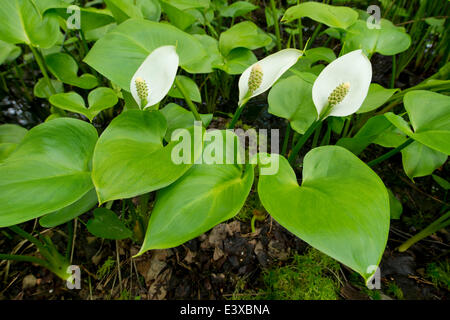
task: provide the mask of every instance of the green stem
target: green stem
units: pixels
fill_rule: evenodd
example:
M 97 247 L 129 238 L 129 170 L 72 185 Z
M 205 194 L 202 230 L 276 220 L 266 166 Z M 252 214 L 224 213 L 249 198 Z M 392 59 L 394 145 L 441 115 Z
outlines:
M 313 33 L 309 42 L 308 42 L 306 47 L 305 50 L 310 48 L 318 34 L 322 27 L 322 23 L 318 24 Z
M 254 215 L 251 220 L 251 232 L 254 233 L 256 231 L 255 226 L 256 216 Z
M 239 119 L 240 116 L 248 100 L 249 99 L 245 99 L 241 105 L 238 108 L 233 116 L 233 117 L 229 125 L 228 124 L 228 129 L 233 129 Z
M 320 123 L 315 130 L 315 131 L 312 144 L 312 148 L 315 148 L 317 146 L 318 140 L 320 136 L 322 126 L 323 122 L 320 122 Z
M 352 119 L 352 115 L 351 114 L 350 118 L 346 119 L 345 125 L 343 130 L 342 137 L 347 137 L 349 130 Z
M 34 263 L 45 267 L 48 268 L 48 264 L 46 261 L 35 257 L 22 255 L 2 254 L 0 254 L 0 260 L 9 260 Z
M 272 16 L 274 21 L 275 33 L 277 40 L 277 46 L 278 50 L 280 50 L 282 49 L 281 42 L 281 38 L 279 24 L 277 14 L 277 9 L 274 0 L 270 0 L 270 3 L 272 12 Z
M 303 48 L 303 36 L 302 27 L 303 27 L 301 22 L 301 18 L 298 19 L 298 24 L 299 40 L 299 48 Z
M 38 51 L 31 45 L 29 47 L 32 52 L 39 67 L 43 75 L 47 82 L 51 92 L 53 93 L 51 94 L 55 94 L 57 93 L 49 76 L 46 68 L 44 60 L 41 57 Z
M 33 99 L 29 93 L 23 79 L 23 74 L 22 70 L 18 67 L 17 63 L 14 60 L 13 64 L 20 83 L 23 89 L 25 96 L 28 101 L 32 101 Z
M 330 141 L 331 135 L 331 126 L 328 122 L 327 127 L 327 129 L 325 134 L 320 144 L 320 146 L 328 145 Z
M 399 152 L 410 144 L 415 141 L 411 138 L 410 138 L 405 141 L 405 142 L 394 149 L 379 157 L 367 163 L 368 166 L 372 167 L 388 159 Z
M 437 231 L 450 225 L 450 211 L 449 211 L 441 217 L 432 223 L 427 227 L 417 234 L 410 238 L 398 247 L 398 251 L 403 252 L 405 251 L 414 244 L 422 239 L 427 237 Z
M 45 249 L 41 242 L 30 234 L 22 229 L 16 225 L 14 226 L 10 226 L 9 229 L 11 230 L 22 237 L 26 239 L 32 243 L 36 245 L 37 248 L 41 251 L 45 251 Z
M 311 135 L 315 130 L 317 126 L 321 123 L 320 119 L 319 121 L 314 122 L 307 130 L 303 136 L 298 140 L 293 149 L 291 152 L 290 156 L 288 158 L 289 164 L 293 165 L 297 155 L 303 146 Z
M 287 150 L 288 142 L 290 136 L 291 128 L 290 123 L 291 122 L 287 121 L 285 135 L 282 148 L 281 154 L 284 155 L 285 155 Z
M 70 258 L 72 248 L 73 240 L 74 229 L 73 225 L 73 221 L 69 221 L 67 224 L 68 234 L 68 238 L 65 255 L 66 260 L 69 260 Z
M 395 87 L 396 71 L 396 57 L 394 54 L 392 57 L 392 74 L 391 78 L 390 87 L 391 89 Z
M 185 88 L 182 84 L 178 77 L 175 77 L 175 83 L 177 87 L 183 96 L 186 102 L 194 115 L 195 120 L 200 121 L 201 121 L 201 119 L 200 114 L 199 114 L 195 105 L 190 98 Z

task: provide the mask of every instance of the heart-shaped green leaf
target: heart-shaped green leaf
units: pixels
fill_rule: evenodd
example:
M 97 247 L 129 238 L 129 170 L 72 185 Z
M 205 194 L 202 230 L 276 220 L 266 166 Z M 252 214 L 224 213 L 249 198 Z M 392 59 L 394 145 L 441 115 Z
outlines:
M 385 115 L 396 127 L 415 140 L 431 148 L 448 155 L 450 154 L 450 97 L 445 95 L 429 91 L 420 90 L 416 90 L 407 93 L 404 98 L 404 104 L 414 131 L 413 132 L 407 122 L 402 118 L 392 113 L 386 113 Z
M 59 118 L 39 125 L 30 130 L 16 149 L 5 161 L 0 164 L 0 174 L 2 178 L 0 182 L 0 227 L 11 226 L 55 211 L 65 207 L 78 200 L 93 187 L 91 179 L 90 166 L 92 155 L 97 138 L 97 132 L 93 126 L 80 120 L 65 118 Z
M 272 42 L 272 38 L 259 28 L 253 23 L 249 21 L 245 21 L 237 24 L 233 26 L 227 30 L 221 33 L 219 41 L 219 47 L 222 54 L 226 56 L 235 48 L 240 48 L 238 47 L 246 48 L 252 50 L 266 46 Z
M 45 58 L 48 68 L 57 79 L 65 83 L 85 89 L 91 89 L 95 87 L 98 83 L 97 78 L 90 74 L 84 74 L 78 77 L 78 66 L 75 60 L 69 55 L 65 53 L 55 53 L 49 55 Z
M 371 29 L 368 28 L 366 21 L 359 20 L 349 28 L 343 41 L 344 45 L 344 54 L 358 49 L 362 49 L 366 55 L 370 57 L 373 53 L 377 52 L 383 55 L 395 55 L 408 49 L 411 43 L 411 37 L 406 33 L 404 28 L 395 26 L 389 21 L 381 18 L 380 25 L 380 29 L 375 28 Z
M 174 45 L 180 58 L 180 63 L 181 67 L 189 66 L 190 63 L 195 63 L 206 55 L 202 45 L 196 38 L 166 23 L 159 23 L 145 20 L 133 19 L 128 19 L 117 27 L 109 32 L 93 46 L 84 60 L 87 63 L 110 80 L 118 85 L 123 89 L 129 91 L 130 83 L 132 77 L 141 64 L 153 50 L 165 45 Z
M 51 96 L 49 100 L 51 104 L 61 109 L 85 115 L 91 122 L 101 111 L 113 107 L 117 103 L 118 99 L 116 94 L 111 88 L 101 87 L 89 92 L 88 98 L 89 108 L 87 108 L 83 99 L 79 94 L 75 92 L 61 93 Z
M 106 239 L 119 240 L 128 238 L 132 236 L 132 231 L 125 226 L 125 225 L 118 217 L 114 212 L 106 208 L 98 208 L 94 210 L 94 218 L 91 218 L 87 223 L 87 228 L 89 232 L 98 237 Z
M 97 196 L 94 188 L 93 188 L 78 200 L 70 205 L 57 211 L 50 213 L 40 218 L 39 222 L 42 227 L 51 228 L 62 224 L 70 221 L 93 208 L 97 203 Z
M 43 14 L 35 4 L 33 0 L 10 0 L 2 1 L 0 8 L 0 40 L 13 44 L 23 43 L 34 46 L 45 48 L 50 48 L 55 44 L 60 34 L 58 20 L 54 14 Z
M 373 273 L 379 263 L 385 247 L 389 230 L 390 211 L 388 194 L 382 181 L 370 168 L 350 152 L 343 148 L 335 146 L 324 146 L 312 150 L 304 158 L 303 178 L 302 185 L 298 186 L 297 177 L 285 158 L 274 154 L 270 156 L 270 162 L 279 161 L 279 168 L 278 173 L 271 175 L 261 175 L 258 184 L 258 191 L 262 204 L 275 220 L 294 234 L 314 247 L 327 254 L 358 272 L 367 280 Z
M 194 238 L 207 231 L 216 225 L 235 216 L 243 206 L 252 186 L 254 175 L 254 165 L 222 164 L 203 164 L 196 164 L 182 177 L 174 183 L 158 192 L 156 203 L 151 215 L 144 242 L 139 254 L 151 249 L 158 249 L 174 247 Z M 217 131 L 213 134 L 229 140 L 238 145 L 238 138 L 231 131 Z M 211 143 L 205 143 L 204 153 L 211 148 L 220 148 L 225 147 L 225 143 L 220 139 L 211 138 Z M 213 133 L 209 132 L 204 135 L 206 140 Z M 228 151 L 224 148 L 224 154 Z
M 159 111 L 128 110 L 116 117 L 105 130 L 99 139 L 94 151 L 92 179 L 95 185 L 100 203 L 116 199 L 127 198 L 153 191 L 167 186 L 175 181 L 180 177 L 191 167 L 196 159 L 192 158 L 189 164 L 175 164 L 172 160 L 172 150 L 179 144 L 175 140 L 164 147 L 162 142 L 167 130 L 167 125 L 164 115 Z M 192 157 L 200 154 L 201 144 L 190 143 L 197 149 L 191 153 Z M 194 138 L 192 131 L 189 137 Z M 200 140 L 202 134 L 200 129 Z
M 288 8 L 282 19 L 283 22 L 289 22 L 296 19 L 307 17 L 330 27 L 333 27 L 345 29 L 352 25 L 358 19 L 358 13 L 354 10 L 347 7 L 333 6 L 317 2 L 305 2 L 298 5 Z
M 294 75 L 280 81 L 275 84 L 268 95 L 269 113 L 289 120 L 292 128 L 302 135 L 317 118 L 317 112 L 312 99 L 312 84 L 307 82 L 298 76 Z

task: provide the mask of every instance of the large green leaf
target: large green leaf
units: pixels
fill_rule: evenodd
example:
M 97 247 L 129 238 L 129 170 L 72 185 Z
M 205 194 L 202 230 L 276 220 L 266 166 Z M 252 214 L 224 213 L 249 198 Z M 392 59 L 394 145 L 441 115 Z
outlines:
M 39 9 L 35 5 L 33 0 L 8 0 L 1 3 L 0 8 L 0 40 L 13 44 L 17 44 L 21 43 L 46 48 L 53 46 L 56 42 L 60 33 L 58 21 L 54 14 L 47 14 L 43 16 Z
M 450 97 L 445 95 L 429 91 L 419 90 L 415 90 L 406 94 L 404 98 L 404 104 L 414 131 L 413 132 L 407 122 L 402 118 L 392 113 L 386 113 L 385 115 L 393 124 L 407 135 L 427 146 L 448 155 L 450 154 Z
M 90 164 L 97 136 L 97 132 L 93 126 L 80 120 L 65 118 L 59 118 L 42 124 L 31 129 L 16 149 L 5 161 L 0 164 L 0 204 L 0 227 L 14 225 L 38 217 L 65 207 L 78 200 L 93 187 L 91 179 Z
M 366 21 L 359 20 L 349 28 L 343 41 L 344 45 L 344 53 L 359 49 L 362 49 L 366 55 L 370 56 L 374 53 L 377 52 L 383 55 L 395 55 L 408 49 L 411 43 L 411 37 L 406 33 L 404 28 L 395 26 L 389 21 L 381 18 L 380 29 L 369 29 L 367 26 Z
M 266 46 L 272 42 L 272 38 L 259 28 L 253 23 L 249 21 L 245 21 L 237 24 L 233 26 L 227 30 L 221 33 L 219 41 L 219 47 L 221 52 L 225 57 L 229 54 L 232 49 L 241 47 L 253 50 L 259 48 Z
M 151 51 L 161 46 L 168 45 L 174 45 L 180 58 L 180 65 L 188 67 L 190 63 L 194 63 L 203 58 L 206 54 L 200 42 L 192 36 L 166 23 L 159 23 L 145 20 L 133 19 L 129 19 L 114 29 L 109 32 L 93 46 L 84 61 L 123 89 L 129 91 L 130 82 L 133 75 Z
M 47 65 L 49 69 L 57 79 L 65 83 L 85 89 L 91 89 L 95 87 L 98 83 L 97 78 L 92 75 L 87 73 L 82 75 L 78 78 L 78 66 L 76 61 L 69 55 L 65 53 L 54 53 L 46 56 L 45 60 Z
M 354 10 L 347 7 L 333 6 L 317 2 L 305 2 L 298 5 L 288 8 L 282 19 L 283 22 L 289 22 L 296 19 L 307 17 L 330 27 L 333 27 L 345 29 L 352 25 L 358 19 L 358 13 Z
M 89 191 L 78 200 L 70 205 L 57 211 L 48 214 L 40 218 L 39 221 L 40 225 L 47 228 L 51 228 L 65 223 L 70 221 L 93 208 L 97 203 L 97 196 L 94 188 Z
M 410 179 L 430 175 L 435 170 L 443 165 L 447 161 L 448 156 L 436 150 L 430 148 L 416 141 L 414 142 L 402 150 L 401 149 L 402 157 L 402 161 L 405 172 Z
M 317 118 L 317 112 L 312 99 L 312 84 L 307 82 L 298 76 L 295 75 L 277 82 L 270 91 L 268 98 L 269 108 L 269 113 L 289 120 L 292 128 L 302 135 Z
M 174 247 L 194 238 L 207 231 L 216 225 L 231 218 L 240 211 L 250 191 L 254 176 L 254 166 L 250 164 L 246 165 L 232 164 L 209 164 L 203 163 L 194 165 L 184 176 L 168 187 L 158 192 L 155 206 L 151 215 L 144 242 L 139 254 L 151 249 L 158 249 Z M 221 149 L 226 144 L 220 139 L 214 140 L 210 143 L 205 143 L 204 153 L 210 147 Z M 224 131 L 216 131 L 217 137 L 226 137 L 226 139 L 234 139 L 234 144 L 238 143 L 237 138 L 232 132 Z M 207 132 L 205 138 L 211 136 L 211 132 Z M 231 151 L 227 149 L 223 152 Z
M 176 164 L 172 161 L 171 154 L 178 141 L 173 141 L 164 147 L 162 142 L 167 130 L 167 123 L 162 113 L 158 111 L 129 110 L 116 117 L 104 131 L 99 139 L 94 151 L 92 178 L 97 191 L 100 204 L 111 200 L 132 197 L 165 187 L 172 183 L 180 177 L 192 166 L 193 160 L 188 164 Z M 200 149 L 190 155 L 200 154 L 201 145 L 195 144 L 195 148 Z
M 21 141 L 27 133 L 27 129 L 17 125 L 13 124 L 4 124 L 0 126 L 0 162 L 7 158 L 16 148 Z
M 324 146 L 312 150 L 304 158 L 303 178 L 302 185 L 298 185 L 297 178 L 292 168 L 284 157 L 277 155 L 271 155 L 270 162 L 279 161 L 279 169 L 276 175 L 260 175 L 258 189 L 259 196 L 264 207 L 277 222 L 309 244 L 336 259 L 359 273 L 367 280 L 375 270 L 372 266 L 378 265 L 384 250 L 388 235 L 390 214 L 388 193 L 380 178 L 365 164 L 350 152 L 343 148 L 335 146 Z

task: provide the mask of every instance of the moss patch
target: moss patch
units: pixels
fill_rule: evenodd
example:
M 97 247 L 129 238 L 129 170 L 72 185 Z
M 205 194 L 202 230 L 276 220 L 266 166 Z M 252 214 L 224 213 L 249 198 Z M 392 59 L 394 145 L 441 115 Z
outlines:
M 339 283 L 336 278 L 340 267 L 338 263 L 331 258 L 312 248 L 310 248 L 305 255 L 295 255 L 289 264 L 282 267 L 272 268 L 266 271 L 262 274 L 263 288 L 257 291 L 247 290 L 243 290 L 246 285 L 244 282 L 238 283 L 237 289 L 232 298 L 233 300 L 246 299 L 279 300 L 334 300 L 338 299 Z

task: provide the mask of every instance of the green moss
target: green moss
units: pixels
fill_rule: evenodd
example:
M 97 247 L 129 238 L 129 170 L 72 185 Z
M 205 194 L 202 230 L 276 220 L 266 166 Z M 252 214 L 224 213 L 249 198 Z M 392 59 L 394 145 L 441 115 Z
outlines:
M 446 290 L 450 290 L 450 267 L 449 260 L 445 260 L 444 262 L 432 263 L 428 264 L 426 269 L 426 273 L 427 277 L 431 280 L 436 287 L 442 287 L 448 289 Z
M 235 300 L 242 299 L 285 300 L 334 300 L 338 299 L 339 283 L 336 277 L 340 267 L 336 261 L 316 250 L 311 248 L 305 255 L 295 255 L 290 263 L 282 267 L 269 269 L 263 273 L 262 278 L 265 287 L 256 291 L 247 290 L 242 292 L 246 283 L 238 283 L 235 294 L 231 298 Z
M 101 280 L 111 272 L 115 264 L 115 261 L 112 256 L 109 256 L 107 259 L 97 271 L 97 278 Z
M 256 192 L 251 191 L 244 205 L 237 215 L 234 217 L 240 221 L 245 222 L 250 222 L 253 216 L 253 211 L 256 210 L 264 210 L 261 204 L 258 196 Z
M 404 299 L 404 295 L 402 289 L 399 287 L 393 282 L 392 282 L 388 284 L 388 289 L 387 287 L 386 293 L 400 300 Z

